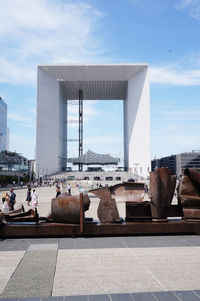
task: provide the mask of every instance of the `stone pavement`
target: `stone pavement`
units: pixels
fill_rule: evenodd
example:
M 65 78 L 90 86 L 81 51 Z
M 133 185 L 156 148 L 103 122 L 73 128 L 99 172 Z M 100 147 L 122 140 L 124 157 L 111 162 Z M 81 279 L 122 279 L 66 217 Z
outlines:
M 0 300 L 20 300 L 24 298 L 31 301 L 38 300 L 64 300 L 149 300 L 200 300 L 200 281 L 200 237 L 191 235 L 187 236 L 156 236 L 132 237 L 70 238 L 28 239 L 8 239 L 0 241 Z

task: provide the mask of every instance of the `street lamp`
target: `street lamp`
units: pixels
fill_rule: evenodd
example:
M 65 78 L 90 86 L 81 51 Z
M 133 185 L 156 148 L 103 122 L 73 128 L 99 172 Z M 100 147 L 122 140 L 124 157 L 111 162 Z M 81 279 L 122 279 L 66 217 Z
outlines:
M 18 184 L 20 184 L 20 155 L 22 155 L 22 153 L 17 153 L 18 157 Z

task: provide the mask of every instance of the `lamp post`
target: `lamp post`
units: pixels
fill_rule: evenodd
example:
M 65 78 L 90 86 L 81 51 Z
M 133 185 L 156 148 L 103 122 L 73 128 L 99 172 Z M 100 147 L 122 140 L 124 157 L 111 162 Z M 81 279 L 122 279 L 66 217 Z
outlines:
M 22 155 L 22 153 L 17 153 L 18 159 L 18 184 L 20 184 L 20 155 Z

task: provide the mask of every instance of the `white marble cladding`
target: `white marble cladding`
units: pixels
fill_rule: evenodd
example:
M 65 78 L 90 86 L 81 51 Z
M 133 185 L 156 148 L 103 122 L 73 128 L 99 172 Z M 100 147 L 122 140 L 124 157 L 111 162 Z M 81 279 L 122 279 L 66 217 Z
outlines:
M 37 101 L 37 122 L 36 163 L 37 175 L 51 174 L 61 170 L 63 164 L 65 166 L 67 133 L 66 128 L 67 109 L 66 102 L 67 99 L 78 99 L 78 89 L 87 90 L 87 99 L 120 99 L 124 100 L 124 154 L 126 167 L 131 171 L 139 176 L 147 177 L 150 169 L 150 120 L 149 85 L 148 64 L 132 64 L 122 65 L 83 65 L 79 66 L 75 65 L 57 66 L 38 66 Z M 102 95 L 101 87 L 105 87 Z M 69 84 L 70 82 L 74 85 Z

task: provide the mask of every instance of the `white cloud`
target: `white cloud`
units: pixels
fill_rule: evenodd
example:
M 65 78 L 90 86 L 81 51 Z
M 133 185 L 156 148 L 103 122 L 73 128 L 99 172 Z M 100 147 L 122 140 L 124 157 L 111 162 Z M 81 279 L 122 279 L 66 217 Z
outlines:
M 188 14 L 192 17 L 198 20 L 200 20 L 200 1 L 198 0 L 179 0 L 176 4 L 176 9 L 181 10 L 185 10 L 187 14 Z
M 0 0 L 0 35 L 1 51 L 0 64 L 1 70 L 0 81 L 4 82 L 24 84 L 35 84 L 36 74 L 36 65 L 43 63 L 64 63 L 93 61 L 99 51 L 101 42 L 93 33 L 98 21 L 102 14 L 93 7 L 81 1 L 65 1 L 59 0 L 55 1 L 41 0 L 6 0 Z
M 178 85 L 191 86 L 200 85 L 200 69 L 192 69 L 188 70 L 180 69 L 180 66 L 176 66 L 171 67 L 173 66 L 154 67 L 150 68 L 150 79 L 152 83 L 161 83 L 174 85 Z
M 200 112 L 200 110 L 194 110 L 184 111 L 178 110 L 175 110 L 171 111 L 161 111 L 158 113 L 162 114 L 167 115 L 171 117 L 182 118 L 191 118 L 192 120 L 197 119 L 199 120 Z
M 19 112 L 9 112 L 8 115 L 8 120 L 11 120 L 17 122 L 16 126 L 17 125 L 19 125 L 24 127 L 35 128 L 35 116 L 34 109 L 30 109 L 28 116 L 28 117 L 23 114 Z

